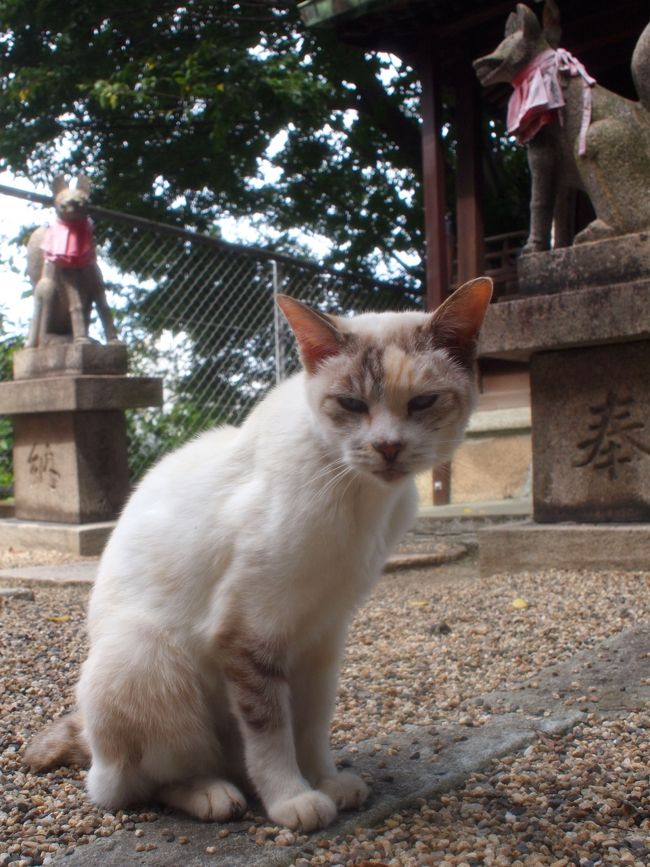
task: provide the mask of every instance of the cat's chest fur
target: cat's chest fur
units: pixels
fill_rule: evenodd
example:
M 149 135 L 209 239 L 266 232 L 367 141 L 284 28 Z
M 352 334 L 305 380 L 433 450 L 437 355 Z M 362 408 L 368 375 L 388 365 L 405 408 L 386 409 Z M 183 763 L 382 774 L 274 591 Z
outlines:
M 393 546 L 412 522 L 415 500 L 412 480 L 390 491 L 339 468 L 330 469 L 308 437 L 296 437 L 292 445 L 292 470 L 288 471 L 265 455 L 262 462 L 251 461 L 250 483 L 241 487 L 235 501 L 222 513 L 233 540 L 233 556 L 228 569 L 213 590 L 214 625 L 233 607 L 243 603 L 257 630 L 296 636 L 312 634 L 345 617 L 371 588 Z
M 241 580 L 251 589 L 260 589 L 264 597 L 260 613 L 269 616 L 269 602 L 279 602 L 275 616 L 280 620 L 286 616 L 298 633 L 302 622 L 326 621 L 351 609 L 371 588 L 392 548 L 412 521 L 415 496 L 410 482 L 391 492 L 378 491 L 372 483 L 344 477 L 325 493 L 313 492 L 314 499 L 285 504 L 283 528 L 276 526 L 273 509 L 269 513 L 269 522 L 257 527 L 257 536 L 252 529 L 243 539 Z M 280 535 L 283 544 L 277 545 Z

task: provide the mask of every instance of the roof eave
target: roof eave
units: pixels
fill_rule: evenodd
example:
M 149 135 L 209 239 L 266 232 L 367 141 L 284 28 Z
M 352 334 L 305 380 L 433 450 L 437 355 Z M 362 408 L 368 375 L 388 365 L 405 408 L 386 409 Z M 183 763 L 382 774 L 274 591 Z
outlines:
M 307 27 L 328 26 L 333 26 L 343 19 L 356 17 L 364 14 L 373 7 L 385 5 L 391 0 L 303 0 L 297 4 L 303 21 Z

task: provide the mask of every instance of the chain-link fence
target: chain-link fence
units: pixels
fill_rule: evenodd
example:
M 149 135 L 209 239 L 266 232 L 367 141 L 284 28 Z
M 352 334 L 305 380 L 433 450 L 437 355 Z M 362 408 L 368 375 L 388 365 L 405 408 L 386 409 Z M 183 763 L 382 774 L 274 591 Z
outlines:
M 293 339 L 273 299 L 280 292 L 292 295 L 325 311 L 342 313 L 418 307 L 422 296 L 414 290 L 316 266 L 310 262 L 239 245 L 93 207 L 98 257 L 121 336 L 129 348 L 129 370 L 133 374 L 164 377 L 164 407 L 128 413 L 131 470 L 134 480 L 161 454 L 215 423 L 239 424 L 252 405 L 275 383 L 299 367 Z M 0 485 L 11 477 L 11 429 L 5 419 L 0 421 Z M 7 351 L 0 355 L 0 379 L 12 376 Z M 0 335 L 5 347 L 20 345 L 19 334 Z M 51 203 L 47 197 L 21 194 L 43 205 Z M 11 255 L 17 262 L 25 252 L 15 244 Z M 0 186 L 4 202 L 16 192 Z M 52 219 L 47 213 L 39 223 Z

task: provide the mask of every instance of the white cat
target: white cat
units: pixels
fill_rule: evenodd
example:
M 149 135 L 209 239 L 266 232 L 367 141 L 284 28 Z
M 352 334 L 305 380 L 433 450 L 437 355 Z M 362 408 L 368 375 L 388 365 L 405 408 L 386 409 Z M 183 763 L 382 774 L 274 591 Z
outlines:
M 337 771 L 329 746 L 329 728 L 334 706 L 338 671 L 350 616 L 381 573 L 389 552 L 414 520 L 416 501 L 413 473 L 448 460 L 460 440 L 475 399 L 474 357 L 477 334 L 491 295 L 491 280 L 482 277 L 459 288 L 433 315 L 418 312 L 365 314 L 349 319 L 323 315 L 284 295 L 278 299 L 299 344 L 304 371 L 279 384 L 253 411 L 242 427 L 212 430 L 169 455 L 150 471 L 131 497 L 102 556 L 89 608 L 90 651 L 78 685 L 78 712 L 57 721 L 32 741 L 25 758 L 36 769 L 81 758 L 86 748 L 92 760 L 87 783 L 91 799 L 110 810 L 155 798 L 204 820 L 230 820 L 245 811 L 244 789 L 257 793 L 273 823 L 310 832 L 331 822 L 339 809 L 359 807 L 368 789 L 356 774 Z

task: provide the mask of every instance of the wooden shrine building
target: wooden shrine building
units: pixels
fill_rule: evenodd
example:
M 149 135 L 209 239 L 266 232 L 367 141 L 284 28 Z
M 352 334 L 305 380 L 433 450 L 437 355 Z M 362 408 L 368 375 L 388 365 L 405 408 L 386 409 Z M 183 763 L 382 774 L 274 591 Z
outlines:
M 303 0 L 298 4 L 303 21 L 311 28 L 328 28 L 343 42 L 364 51 L 391 52 L 415 70 L 421 84 L 422 174 L 425 209 L 426 267 L 426 302 L 430 310 L 438 306 L 454 286 L 486 272 L 483 190 L 483 115 L 504 117 L 511 88 L 503 84 L 481 92 L 471 61 L 494 50 L 503 37 L 506 19 L 516 6 L 515 0 Z M 649 0 L 557 0 L 561 16 L 562 34 L 561 45 L 578 57 L 599 83 L 631 99 L 637 99 L 630 72 L 630 62 L 635 43 L 650 18 Z M 455 190 L 455 248 L 449 256 L 447 231 L 446 170 L 441 137 L 443 100 L 454 107 L 457 144 L 457 164 Z M 507 361 L 482 367 L 482 373 L 507 373 Z M 543 4 L 528 0 L 529 4 L 541 18 Z M 525 369 L 513 368 L 510 375 L 526 377 Z M 435 502 L 445 502 L 449 492 L 442 491 Z M 528 228 L 520 225 L 511 227 L 513 231 Z M 582 217 L 584 225 L 590 218 L 587 212 Z M 498 407 L 500 386 L 495 392 Z

